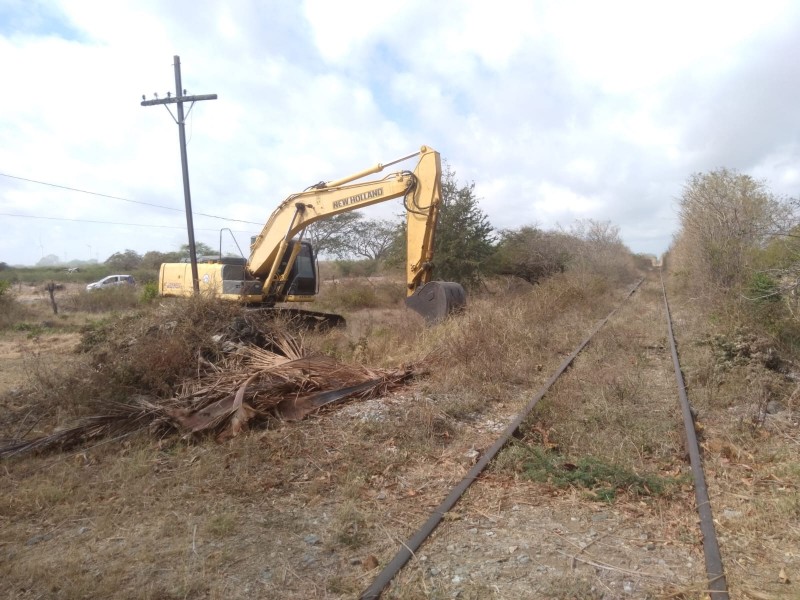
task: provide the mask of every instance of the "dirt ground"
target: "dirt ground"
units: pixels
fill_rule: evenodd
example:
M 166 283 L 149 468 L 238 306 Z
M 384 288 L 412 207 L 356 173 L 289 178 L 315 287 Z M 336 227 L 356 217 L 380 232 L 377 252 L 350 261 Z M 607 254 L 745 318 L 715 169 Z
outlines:
M 622 288 L 607 301 L 585 309 L 555 312 L 547 322 L 520 322 L 517 328 L 549 332 L 524 356 L 515 357 L 528 375 L 498 394 L 476 399 L 455 386 L 448 394 L 422 381 L 388 397 L 345 405 L 297 423 L 283 423 L 218 444 L 212 441 L 157 440 L 142 434 L 67 453 L 5 460 L 0 471 L 0 594 L 9 598 L 356 598 L 493 441 L 562 360 L 623 293 Z M 471 489 L 383 594 L 387 598 L 577 598 L 705 598 L 702 548 L 681 432 L 682 425 L 666 338 L 659 284 L 653 275 L 619 312 L 526 422 L 521 433 Z M 733 598 L 800 598 L 800 530 L 798 405 L 792 396 L 781 396 L 781 410 L 752 423 L 753 404 L 721 391 L 756 393 L 755 384 L 769 376 L 750 363 L 717 372 L 714 354 L 698 341 L 707 337 L 707 325 L 688 307 L 675 307 L 677 332 L 693 401 L 699 404 L 712 503 Z M 634 473 L 672 482 L 664 494 L 633 493 L 622 489 L 606 500 L 584 487 L 531 479 L 527 465 L 532 448 L 543 448 L 572 469 L 580 457 L 591 456 Z M 34 338 L 17 331 L 0 338 L 0 396 L 7 398 L 2 410 L 20 417 L 25 407 L 14 405 L 15 390 L 26 384 L 32 359 L 69 360 L 79 334 L 42 334 Z M 370 328 L 354 323 L 357 340 Z

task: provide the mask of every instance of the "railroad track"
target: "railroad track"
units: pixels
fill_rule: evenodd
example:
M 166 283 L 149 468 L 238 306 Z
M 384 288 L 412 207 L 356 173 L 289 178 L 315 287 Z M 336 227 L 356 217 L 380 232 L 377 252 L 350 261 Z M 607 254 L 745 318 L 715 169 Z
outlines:
M 492 445 L 484 451 L 466 475 L 431 513 L 429 517 L 415 533 L 401 544 L 393 558 L 378 574 L 360 596 L 362 600 L 377 599 L 408 562 L 415 556 L 437 528 L 454 509 L 469 488 L 478 481 L 481 475 L 513 437 L 518 435 L 521 427 L 537 406 L 595 337 L 643 285 L 643 278 L 631 288 L 620 305 L 603 318 L 561 363 L 555 371 L 510 423 Z M 714 600 L 723 600 L 729 597 L 719 546 L 714 528 L 712 511 L 703 470 L 693 416 L 680 366 L 666 291 L 662 280 L 661 285 L 664 312 L 666 316 L 665 329 L 673 364 L 678 397 L 686 436 L 685 448 L 690 461 L 703 549 L 707 587 L 704 591 Z M 609 567 L 584 559 L 587 564 L 602 568 Z

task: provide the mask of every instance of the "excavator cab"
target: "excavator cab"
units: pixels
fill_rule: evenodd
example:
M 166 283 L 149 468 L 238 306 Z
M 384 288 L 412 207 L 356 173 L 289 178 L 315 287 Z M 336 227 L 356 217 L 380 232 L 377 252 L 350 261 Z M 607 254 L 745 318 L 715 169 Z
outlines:
M 287 264 L 295 250 L 295 246 L 299 245 L 295 259 L 287 276 L 286 301 L 313 301 L 318 289 L 316 262 L 314 251 L 310 242 L 302 241 L 292 241 L 285 252 L 280 269 L 284 273 Z
M 299 240 L 291 240 L 287 247 L 280 264 L 279 272 L 287 274 L 280 279 L 285 281 L 285 302 L 298 302 L 313 301 L 318 291 L 317 265 L 314 249 L 310 242 Z M 430 281 L 416 288 L 406 299 L 406 306 L 421 315 L 429 325 L 435 324 L 445 319 L 448 315 L 460 311 L 466 305 L 466 292 L 460 284 L 454 282 Z M 293 255 L 294 261 L 286 273 Z

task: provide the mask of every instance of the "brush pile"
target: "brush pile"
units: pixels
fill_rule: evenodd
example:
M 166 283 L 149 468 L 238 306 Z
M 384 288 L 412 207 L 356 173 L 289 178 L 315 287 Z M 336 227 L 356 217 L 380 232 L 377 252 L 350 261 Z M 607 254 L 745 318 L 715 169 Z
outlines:
M 273 420 L 296 421 L 323 407 L 350 399 L 381 396 L 421 373 L 414 364 L 393 370 L 369 368 L 358 364 L 344 364 L 327 355 L 306 351 L 299 333 L 288 323 L 254 312 L 193 300 L 182 310 L 158 317 L 118 322 L 85 333 L 82 348 L 92 369 L 73 378 L 69 386 L 84 386 L 83 395 L 90 396 L 91 411 L 74 425 L 34 439 L 7 441 L 0 449 L 0 458 L 31 451 L 72 447 L 100 437 L 121 437 L 146 428 L 161 436 L 176 433 L 186 436 L 211 434 L 221 441 L 234 436 L 253 425 Z

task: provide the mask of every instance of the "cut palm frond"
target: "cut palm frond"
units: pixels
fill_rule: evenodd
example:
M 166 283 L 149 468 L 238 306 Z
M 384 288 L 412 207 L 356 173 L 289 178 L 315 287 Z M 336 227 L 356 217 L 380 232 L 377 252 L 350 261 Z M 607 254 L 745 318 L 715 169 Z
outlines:
M 134 395 L 129 402 L 109 404 L 107 412 L 85 418 L 69 428 L 30 440 L 12 440 L 0 449 L 0 457 L 7 457 L 27 452 L 70 448 L 98 438 L 118 435 L 148 428 L 173 430 L 187 437 L 207 433 L 221 440 L 233 437 L 253 425 L 272 419 L 291 421 L 299 420 L 320 409 L 349 399 L 377 397 L 404 383 L 420 372 L 416 366 L 409 366 L 394 370 L 374 369 L 355 364 L 344 364 L 324 354 L 307 354 L 300 341 L 285 332 L 271 331 L 262 347 L 251 344 L 238 344 L 235 349 L 214 364 L 206 359 L 198 360 L 198 375 L 178 385 L 178 395 L 161 399 Z

